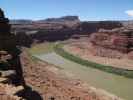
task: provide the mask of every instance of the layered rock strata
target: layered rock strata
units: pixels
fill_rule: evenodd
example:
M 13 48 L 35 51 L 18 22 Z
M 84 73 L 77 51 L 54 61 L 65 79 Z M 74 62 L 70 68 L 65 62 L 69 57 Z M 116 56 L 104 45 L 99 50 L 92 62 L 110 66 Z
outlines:
M 98 32 L 92 34 L 90 38 L 91 44 L 92 42 L 93 47 L 95 47 L 96 55 L 105 56 L 111 55 L 110 56 L 112 59 L 114 55 L 114 59 L 115 58 L 121 58 L 121 56 L 115 57 L 115 55 L 119 54 L 117 52 L 121 53 L 122 54 L 128 54 L 132 52 L 133 50 L 133 29 L 126 28 L 122 27 L 124 28 L 120 28 L 109 30 L 100 29 Z M 130 56 L 132 57 L 131 54 Z

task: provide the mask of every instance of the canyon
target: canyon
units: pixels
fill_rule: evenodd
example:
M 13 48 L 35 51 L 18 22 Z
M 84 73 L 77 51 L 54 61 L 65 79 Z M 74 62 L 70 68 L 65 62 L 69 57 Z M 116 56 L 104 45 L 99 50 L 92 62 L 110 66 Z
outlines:
M 58 66 L 49 62 L 36 57 L 35 55 L 51 54 L 55 55 L 54 47 L 59 43 L 63 43 L 63 44 L 67 43 L 73 47 L 68 47 L 65 45 L 69 52 L 73 53 L 73 52 L 81 55 L 80 57 L 84 56 L 82 50 L 84 50 L 85 55 L 93 55 L 93 57 L 102 57 L 106 59 L 111 59 L 112 61 L 115 59 L 120 60 L 124 59 L 128 59 L 133 60 L 133 21 L 89 21 L 83 22 L 76 16 L 66 16 L 59 18 L 50 18 L 43 20 L 34 21 L 30 20 L 8 20 L 8 18 L 5 18 L 4 12 L 0 8 L 0 70 L 0 96 L 1 100 L 45 100 L 43 99 L 50 100 L 122 100 L 122 99 L 103 90 L 89 85 L 79 79 L 72 79 L 66 75 L 60 73 L 64 66 Z M 70 68 L 66 63 L 66 68 Z M 73 65 L 70 67 L 76 69 Z M 75 65 L 82 67 L 76 63 Z M 51 42 L 52 46 L 48 44 Z M 104 77 L 109 74 L 106 73 Z M 132 71 L 132 67 L 131 69 L 126 68 Z M 72 73 L 69 73 L 71 77 Z M 45 49 L 47 52 L 44 53 Z M 67 59 L 63 58 L 68 62 Z M 123 69 L 125 68 L 119 67 Z M 88 70 L 87 68 L 84 70 Z M 54 59 L 54 57 L 51 58 Z
M 11 20 L 10 22 L 12 25 L 12 32 L 15 33 L 18 39 L 18 43 L 21 44 L 26 45 L 30 44 L 29 45 L 35 41 L 37 42 L 50 41 L 56 41 L 60 40 L 61 41 L 71 38 L 77 39 L 81 37 L 85 37 L 90 35 L 91 33 L 96 32 L 101 28 L 108 29 L 118 28 L 124 26 L 118 21 L 89 21 L 84 22 L 80 21 L 80 19 L 76 16 L 63 16 L 65 17 L 58 18 L 54 18 L 43 20 L 38 21 L 26 20 Z M 27 38 L 26 39 L 24 42 L 23 38 Z M 19 41 L 20 40 L 22 41 Z M 27 40 L 29 41 L 26 41 Z
M 83 37 L 84 38 L 89 38 L 88 41 L 89 43 L 90 41 L 93 46 L 93 48 L 95 52 L 93 52 L 95 56 L 96 55 L 105 56 L 117 58 L 121 58 L 125 56 L 125 54 L 130 59 L 132 59 L 133 58 L 132 54 L 133 54 L 132 50 L 133 40 L 133 21 L 83 21 L 85 22 L 79 20 L 78 16 L 63 16 L 65 17 L 57 18 L 50 18 L 43 20 L 34 21 L 30 20 L 11 20 L 10 22 L 12 25 L 12 32 L 14 32 L 16 34 L 17 40 L 18 45 L 23 45 L 29 47 L 31 46 L 31 44 L 44 42 L 47 41 L 51 42 L 68 40 L 69 39 L 79 39 Z M 111 52 L 110 55 L 108 55 L 110 51 Z

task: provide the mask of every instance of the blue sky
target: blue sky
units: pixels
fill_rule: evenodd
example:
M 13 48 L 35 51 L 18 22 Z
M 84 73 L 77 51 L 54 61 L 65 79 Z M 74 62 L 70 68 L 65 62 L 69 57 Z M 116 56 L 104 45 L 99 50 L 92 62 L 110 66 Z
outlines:
M 133 0 L 0 0 L 0 6 L 5 12 L 7 17 L 8 17 L 11 19 L 31 19 L 35 20 L 48 18 L 55 17 L 59 17 L 67 15 L 75 15 L 79 16 L 81 20 L 121 20 L 133 20 Z

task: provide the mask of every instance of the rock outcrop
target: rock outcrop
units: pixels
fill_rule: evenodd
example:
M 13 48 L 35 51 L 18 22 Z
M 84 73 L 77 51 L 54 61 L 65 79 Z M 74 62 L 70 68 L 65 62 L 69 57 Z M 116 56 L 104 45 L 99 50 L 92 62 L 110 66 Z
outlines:
M 114 55 L 114 58 L 121 58 L 120 54 L 119 56 L 117 56 L 118 52 L 120 53 L 127 54 L 133 51 L 133 29 L 131 29 L 123 27 L 124 28 L 117 28 L 112 30 L 108 30 L 100 29 L 99 32 L 93 33 L 90 38 L 90 40 L 93 46 L 95 46 L 96 49 L 97 47 L 96 51 L 96 55 L 104 56 L 108 56 L 109 56 L 109 54 L 112 59 Z
M 0 8 L 0 100 L 23 100 L 17 96 L 14 95 L 19 92 L 19 91 L 23 89 L 23 86 L 18 86 L 23 83 L 21 83 L 22 77 L 21 66 L 19 61 L 19 57 L 20 51 L 17 49 L 16 44 L 15 37 L 14 35 L 10 33 L 10 26 L 8 18 L 5 18 L 4 13 Z
M 0 18 L 0 58 L 1 62 L 0 65 L 4 67 L 2 68 L 1 66 L 1 69 L 7 70 L 15 70 L 17 75 L 16 77 L 19 78 L 15 80 L 20 80 L 22 76 L 22 74 L 21 65 L 19 60 L 19 56 L 21 52 L 20 51 L 16 46 L 17 42 L 16 44 L 16 39 L 15 34 L 14 36 L 11 32 L 10 34 L 10 26 L 8 18 L 5 18 L 5 17 L 2 10 L 1 11 L 2 14 L 0 14 L 1 15 Z M 6 69 L 5 68 L 6 65 Z

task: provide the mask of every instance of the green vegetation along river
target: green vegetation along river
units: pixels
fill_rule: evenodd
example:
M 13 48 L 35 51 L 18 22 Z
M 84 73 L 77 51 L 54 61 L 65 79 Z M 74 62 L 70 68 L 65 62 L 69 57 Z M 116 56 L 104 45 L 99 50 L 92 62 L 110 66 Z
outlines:
M 35 51 L 33 55 L 34 56 L 42 60 L 55 65 L 60 67 L 62 72 L 66 72 L 70 73 L 75 76 L 74 77 L 79 79 L 89 84 L 90 85 L 95 86 L 93 87 L 101 88 L 120 97 L 125 99 L 126 100 L 133 100 L 133 79 L 127 78 L 117 75 L 109 73 L 95 69 L 90 67 L 86 67 L 82 65 L 76 63 L 68 60 L 62 57 L 57 54 L 52 50 L 51 51 L 51 46 L 50 48 L 51 52 L 43 52 L 42 54 L 40 53 L 35 54 Z

